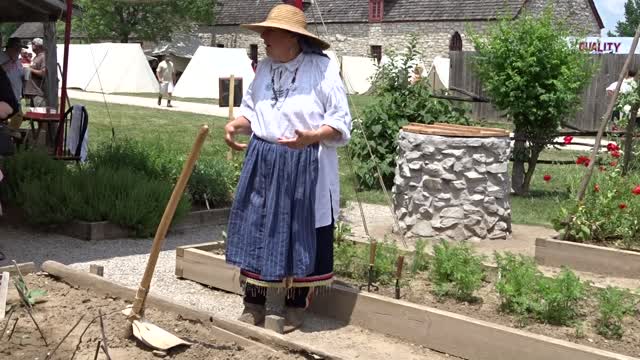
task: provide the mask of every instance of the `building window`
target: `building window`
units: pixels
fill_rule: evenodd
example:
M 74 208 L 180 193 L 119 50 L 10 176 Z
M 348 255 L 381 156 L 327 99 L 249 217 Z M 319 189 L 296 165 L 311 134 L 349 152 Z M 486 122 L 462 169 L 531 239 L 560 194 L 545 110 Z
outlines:
M 221 43 L 217 43 L 216 46 L 216 47 L 220 48 L 224 48 L 225 46 L 225 45 Z
M 376 59 L 376 60 L 378 64 L 381 62 L 382 56 L 382 46 L 378 45 L 371 45 L 370 49 L 371 55 L 372 58 Z
M 449 49 L 451 51 L 462 51 L 463 47 L 463 44 L 462 39 L 460 33 L 456 31 L 452 36 L 450 40 L 450 44 Z
M 258 61 L 258 45 L 256 44 L 250 44 L 250 54 L 249 56 L 252 61 L 253 62 L 257 63 Z
M 369 0 L 369 21 L 374 22 L 379 22 L 383 20 L 384 4 L 384 0 Z

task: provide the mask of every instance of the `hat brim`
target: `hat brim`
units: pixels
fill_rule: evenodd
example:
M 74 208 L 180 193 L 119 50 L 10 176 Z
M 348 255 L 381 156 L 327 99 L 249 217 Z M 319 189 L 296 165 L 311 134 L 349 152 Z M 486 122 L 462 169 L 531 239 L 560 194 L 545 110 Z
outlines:
M 255 32 L 262 33 L 266 29 L 273 28 L 285 30 L 307 37 L 310 40 L 316 43 L 320 46 L 322 50 L 326 50 L 330 48 L 330 44 L 326 41 L 322 40 L 315 35 L 308 31 L 300 28 L 274 22 L 265 21 L 261 23 L 248 24 L 244 24 L 240 25 L 241 27 Z

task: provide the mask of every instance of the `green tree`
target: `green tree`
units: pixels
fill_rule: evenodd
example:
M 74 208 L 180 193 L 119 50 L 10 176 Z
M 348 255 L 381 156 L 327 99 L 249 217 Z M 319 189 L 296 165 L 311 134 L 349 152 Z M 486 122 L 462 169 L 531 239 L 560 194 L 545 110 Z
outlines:
M 625 4 L 625 17 L 624 21 L 620 21 L 617 23 L 616 30 L 618 36 L 629 37 L 633 37 L 640 22 L 640 0 L 627 0 Z
M 392 51 L 386 52 L 389 60 L 379 65 L 372 85 L 375 101 L 364 108 L 360 124 L 355 124 L 349 150 L 353 160 L 353 168 L 361 186 L 366 189 L 379 188 L 380 185 L 376 167 L 380 169 L 380 173 L 386 186 L 390 188 L 393 184 L 396 164 L 398 134 L 401 128 L 411 122 L 415 123 L 430 124 L 437 122 L 461 124 L 468 124 L 466 109 L 457 107 L 449 101 L 433 98 L 429 81 L 423 78 L 411 84 L 410 77 L 423 56 L 418 49 L 417 39 L 415 35 L 411 35 L 402 53 Z
M 556 135 L 563 121 L 576 113 L 580 104 L 580 94 L 590 81 L 594 69 L 588 55 L 579 51 L 577 46 L 566 41 L 571 32 L 553 17 L 551 9 L 547 9 L 539 18 L 526 14 L 513 21 L 502 20 L 482 34 L 472 34 L 471 38 L 478 52 L 473 61 L 475 72 L 482 82 L 484 90 L 488 93 L 497 109 L 504 111 L 512 120 L 515 126 L 515 136 L 514 163 L 512 177 L 512 187 L 517 194 L 526 196 L 540 153 Z M 528 165 L 525 172 L 525 161 Z
M 2 41 L 2 45 L 4 45 L 9 37 L 13 34 L 20 24 L 16 23 L 0 23 L 0 34 Z
M 120 41 L 124 43 L 128 42 L 132 36 L 142 40 L 168 40 L 173 32 L 186 29 L 194 23 L 213 24 L 215 17 L 215 0 L 170 0 L 150 2 L 124 2 L 109 0 L 81 0 L 80 4 L 83 9 L 83 15 L 75 20 L 77 29 L 86 33 L 91 41 L 107 39 Z

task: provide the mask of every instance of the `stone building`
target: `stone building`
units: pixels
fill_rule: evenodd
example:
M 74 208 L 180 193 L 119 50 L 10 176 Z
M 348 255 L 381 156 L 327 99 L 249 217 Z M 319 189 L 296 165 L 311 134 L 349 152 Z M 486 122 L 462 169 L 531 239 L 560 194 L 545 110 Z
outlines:
M 338 55 L 369 56 L 380 58 L 385 51 L 404 47 L 408 35 L 412 33 L 417 35 L 419 46 L 428 64 L 437 55 L 447 55 L 450 50 L 472 50 L 466 35 L 469 29 L 481 30 L 500 17 L 515 18 L 524 12 L 540 13 L 549 3 L 558 17 L 566 20 L 576 30 L 576 34 L 588 34 L 597 37 L 604 26 L 593 0 L 305 0 L 305 11 L 311 31 L 328 40 Z M 257 34 L 240 28 L 238 24 L 262 21 L 273 6 L 283 2 L 280 0 L 218 0 L 216 27 L 201 27 L 199 36 L 207 43 L 217 46 L 246 48 L 253 59 L 263 55 L 262 41 Z

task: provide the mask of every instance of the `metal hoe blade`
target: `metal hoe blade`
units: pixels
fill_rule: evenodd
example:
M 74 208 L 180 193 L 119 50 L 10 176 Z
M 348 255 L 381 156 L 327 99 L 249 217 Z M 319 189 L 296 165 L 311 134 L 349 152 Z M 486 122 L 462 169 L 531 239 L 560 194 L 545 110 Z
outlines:
M 132 324 L 134 336 L 143 343 L 151 348 L 165 351 L 174 347 L 182 345 L 191 345 L 191 343 L 179 338 L 163 329 L 151 323 L 144 321 L 134 320 Z

